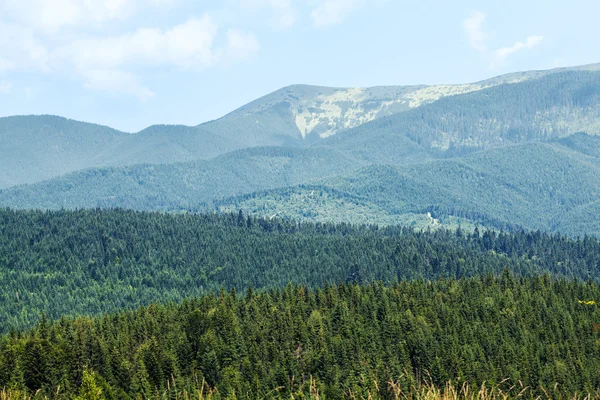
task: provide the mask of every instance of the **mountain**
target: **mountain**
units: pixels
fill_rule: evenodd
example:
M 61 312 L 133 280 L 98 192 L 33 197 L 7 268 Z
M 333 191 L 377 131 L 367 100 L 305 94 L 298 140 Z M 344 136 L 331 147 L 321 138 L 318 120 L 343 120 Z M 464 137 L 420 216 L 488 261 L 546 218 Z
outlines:
M 4 156 L 0 167 L 0 189 L 26 183 L 34 183 L 76 171 L 95 167 L 124 166 L 145 163 L 164 164 L 210 158 L 245 146 L 207 130 L 194 127 L 161 125 L 150 127 L 136 134 L 124 133 L 108 127 L 80 122 L 53 116 L 20 116 L 0 118 L 0 153 Z
M 472 86 L 455 86 L 452 93 L 468 92 L 447 97 L 440 87 L 387 87 L 359 90 L 298 86 L 286 88 L 251 103 L 218 120 L 194 127 L 157 125 L 132 135 L 102 127 L 53 117 L 26 117 L 1 119 L 5 132 L 21 129 L 20 141 L 4 133 L 15 150 L 5 152 L 9 159 L 20 154 L 20 163 L 38 175 L 71 172 L 36 184 L 15 186 L 0 191 L 0 205 L 17 208 L 42 208 L 123 207 L 147 210 L 243 210 L 250 213 L 270 216 L 277 215 L 319 221 L 343 221 L 385 224 L 409 224 L 420 227 L 458 226 L 522 227 L 571 233 L 600 233 L 595 211 L 600 190 L 600 71 L 597 65 L 576 69 L 533 72 L 507 75 Z M 41 155 L 46 144 L 60 142 L 64 136 L 70 147 L 58 146 L 59 155 L 49 159 L 56 166 L 45 173 L 35 158 L 27 159 L 24 148 L 28 145 Z M 397 108 L 382 106 L 388 99 L 415 99 L 418 92 L 422 101 Z M 358 118 L 368 101 L 381 107 L 372 121 Z M 297 121 L 306 109 L 321 121 L 311 130 Z M 341 119 L 330 119 L 327 112 L 346 103 Z M 71 160 L 69 152 L 79 154 Z
M 238 109 L 229 116 L 245 116 L 249 119 L 253 116 L 259 116 L 265 113 L 290 115 L 301 137 L 312 139 L 329 137 L 343 130 L 356 127 L 379 118 L 410 110 L 446 97 L 479 91 L 497 86 L 529 81 L 558 73 L 572 71 L 600 71 L 600 63 L 570 68 L 560 68 L 542 71 L 533 71 L 513 73 L 474 83 L 462 84 L 423 85 L 405 86 L 387 86 L 364 88 L 338 88 L 301 85 L 294 85 L 279 90 Z
M 211 160 L 167 165 L 141 165 L 129 167 L 86 170 L 37 184 L 16 187 L 0 192 L 0 204 L 16 208 L 42 208 L 123 207 L 145 210 L 200 210 L 241 211 L 258 216 L 277 216 L 316 221 L 414 225 L 419 228 L 450 226 L 520 227 L 562 232 L 574 235 L 585 233 L 600 234 L 600 220 L 594 216 L 600 205 L 600 158 L 590 155 L 600 152 L 600 137 L 578 134 L 551 142 L 535 142 L 494 148 L 452 158 L 434 159 L 402 166 L 363 164 L 335 150 L 320 148 L 303 149 L 270 147 L 240 150 Z M 576 150 L 582 143 L 587 143 L 586 153 Z
M 569 71 L 549 74 L 540 78 L 516 83 L 501 85 L 471 93 L 444 98 L 419 108 L 379 119 L 346 131 L 324 140 L 319 145 L 349 152 L 369 162 L 378 163 L 404 164 L 427 153 L 436 157 L 446 157 L 482 149 L 526 142 L 551 140 L 579 132 L 600 134 L 600 72 L 580 71 Z
M 146 210 L 157 210 L 204 209 L 206 204 L 225 197 L 266 189 L 284 187 L 320 178 L 337 175 L 359 168 L 363 164 L 331 149 L 310 149 L 275 147 L 241 149 L 213 159 L 164 165 L 145 164 L 119 168 L 115 167 L 83 170 L 36 184 L 18 186 L 0 191 L 0 205 L 16 208 L 46 208 L 50 209 L 71 208 L 122 207 Z
M 166 164 L 212 158 L 232 151 L 242 147 L 236 142 L 223 137 L 210 131 L 202 130 L 197 127 L 192 127 L 180 125 L 154 125 L 134 134 L 130 134 L 125 138 L 100 151 L 97 156 L 98 164 L 86 167 L 103 166 L 125 166 L 148 163 L 155 164 Z
M 0 152 L 2 159 L 0 163 L 0 188 L 23 183 L 29 183 L 49 178 L 94 165 L 94 160 L 97 154 L 97 149 L 105 148 L 124 139 L 128 135 L 107 127 L 75 121 L 53 116 L 18 116 L 16 117 L 0 118 Z
M 325 145 L 347 149 L 367 160 L 381 159 L 389 162 L 423 157 L 422 144 L 434 148 L 446 149 L 452 143 L 479 145 L 485 140 L 497 140 L 495 131 L 479 137 L 479 131 L 470 133 L 468 137 L 455 140 L 457 119 L 462 120 L 462 115 L 448 114 L 448 124 L 454 124 L 454 131 L 440 133 L 436 121 L 441 121 L 455 100 L 469 112 L 468 121 L 476 122 L 481 109 L 471 110 L 473 102 L 485 104 L 486 96 L 502 96 L 516 84 L 530 83 L 544 92 L 545 78 L 569 72 L 575 74 L 600 70 L 600 64 L 575 68 L 515 73 L 472 84 L 450 85 L 391 86 L 368 88 L 332 88 L 302 85 L 287 87 L 252 102 L 219 119 L 193 127 L 183 126 L 155 125 L 132 135 L 106 127 L 50 116 L 25 116 L 0 118 L 0 154 L 4 155 L 0 168 L 0 188 L 26 183 L 34 183 L 79 170 L 100 167 L 117 167 L 141 164 L 166 164 L 208 159 L 233 151 L 249 147 Z M 595 130 L 596 111 L 574 102 L 571 109 L 565 109 L 561 102 L 556 110 L 543 110 L 537 116 L 522 109 L 513 116 L 517 119 L 526 114 L 538 120 L 537 128 L 549 126 L 555 131 L 559 125 L 569 132 Z M 586 82 L 580 82 L 580 97 L 592 98 L 595 87 L 589 88 L 590 93 L 585 94 Z M 415 112 L 423 106 L 432 106 L 447 98 L 438 108 L 425 107 L 423 113 Z M 403 134 L 391 136 L 384 133 L 388 127 Z M 456 96 L 467 93 L 475 94 L 480 92 L 488 93 L 477 97 Z M 320 141 L 335 135 L 345 138 L 333 141 Z M 480 131 L 494 126 L 492 122 L 482 125 Z M 394 119 L 405 111 L 409 112 L 406 117 Z M 371 153 L 383 150 L 382 154 L 376 157 Z M 520 86 L 525 91 L 533 87 Z M 394 155 L 384 153 L 393 149 Z M 496 87 L 500 92 L 489 92 Z M 498 110 L 489 109 L 494 115 Z
M 349 175 L 321 180 L 310 185 L 255 193 L 224 200 L 217 203 L 218 209 L 224 211 L 241 210 L 249 214 L 265 216 L 274 215 L 316 221 L 345 221 L 387 224 L 402 223 L 425 227 L 461 224 L 465 225 L 480 224 L 491 227 L 521 226 L 529 229 L 555 231 L 576 235 L 586 232 L 600 235 L 600 219 L 596 217 L 600 209 L 600 159 L 573 149 L 573 142 L 587 143 L 586 153 L 600 154 L 600 137 L 578 134 L 568 138 L 546 143 L 529 143 L 490 149 L 464 156 L 403 166 L 375 165 L 366 167 Z

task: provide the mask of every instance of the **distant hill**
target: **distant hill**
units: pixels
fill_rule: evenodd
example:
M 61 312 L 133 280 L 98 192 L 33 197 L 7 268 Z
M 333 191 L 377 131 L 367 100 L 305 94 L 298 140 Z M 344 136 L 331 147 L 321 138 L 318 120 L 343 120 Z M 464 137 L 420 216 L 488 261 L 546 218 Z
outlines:
M 600 235 L 600 200 L 600 160 L 569 148 L 564 142 L 588 142 L 596 146 L 586 148 L 587 153 L 600 151 L 600 138 L 578 135 L 553 143 L 531 143 L 488 150 L 461 157 L 432 161 L 401 167 L 374 165 L 343 177 L 336 177 L 316 182 L 310 185 L 251 194 L 217 202 L 218 209 L 225 211 L 239 209 L 250 214 L 265 216 L 274 215 L 316 221 L 346 221 L 386 224 L 402 223 L 434 228 L 441 225 L 476 224 L 492 227 L 521 227 L 561 232 L 576 235 L 586 232 Z
M 124 139 L 100 151 L 96 158 L 98 164 L 87 167 L 100 166 L 123 166 L 148 163 L 157 164 L 165 164 L 211 158 L 243 147 L 233 140 L 229 140 L 213 132 L 193 127 L 178 125 L 154 125 L 138 133 L 129 135 Z
M 86 170 L 37 184 L 16 187 L 0 192 L 0 205 L 18 208 L 44 208 L 121 207 L 145 210 L 200 210 L 241 211 L 254 215 L 287 217 L 315 221 L 322 221 L 412 225 L 420 228 L 463 225 L 473 227 L 477 224 L 496 228 L 517 227 L 555 231 L 576 235 L 583 232 L 600 234 L 600 221 L 594 212 L 600 207 L 600 158 L 588 154 L 600 151 L 600 138 L 577 134 L 571 137 L 548 143 L 528 143 L 491 149 L 453 158 L 426 161 L 403 166 L 377 165 L 367 166 L 339 152 L 329 149 L 308 149 L 271 147 L 241 150 L 211 160 L 167 165 L 142 165 L 129 167 Z M 585 154 L 577 149 L 575 143 L 588 143 Z
M 0 164 L 0 188 L 49 178 L 94 165 L 94 159 L 98 150 L 112 145 L 126 138 L 127 134 L 107 127 L 70 120 L 64 118 L 51 116 L 18 116 L 16 117 L 0 118 L 0 156 L 2 160 Z
M 83 170 L 36 184 L 19 186 L 0 191 L 0 205 L 16 208 L 44 208 L 51 209 L 70 208 L 123 207 L 145 210 L 157 210 L 204 209 L 206 205 L 218 199 L 259 190 L 284 187 L 320 178 L 339 175 L 364 165 L 332 149 L 308 149 L 277 147 L 265 147 L 240 150 L 209 160 L 163 165 L 145 164 L 119 168 L 115 167 Z
M 426 229 L 455 228 L 460 227 L 471 232 L 476 226 L 485 226 L 482 222 L 446 214 L 433 217 L 430 211 L 418 207 L 413 210 L 396 210 L 392 207 L 389 208 L 363 196 L 337 190 L 334 185 L 328 186 L 321 184 L 315 183 L 251 193 L 224 199 L 216 202 L 214 206 L 217 211 L 224 213 L 241 211 L 249 215 L 272 218 L 277 217 L 289 219 L 323 223 L 327 222 L 361 224 L 375 224 L 381 226 L 399 225 L 404 226 L 410 226 L 416 229 Z M 489 223 L 490 228 L 497 226 Z
M 371 162 L 408 162 L 422 159 L 425 150 L 477 146 L 522 137 L 524 126 L 511 127 L 504 132 L 494 120 L 508 116 L 527 125 L 547 136 L 580 131 L 597 132 L 596 81 L 600 64 L 567 69 L 514 73 L 471 84 L 419 86 L 392 86 L 368 88 L 333 88 L 299 85 L 287 87 L 256 100 L 221 118 L 194 127 L 184 126 L 155 125 L 133 135 L 106 127 L 50 116 L 25 116 L 0 118 L 0 188 L 37 182 L 87 168 L 128 166 L 138 164 L 166 164 L 208 159 L 233 151 L 249 147 L 325 145 L 342 149 Z M 491 114 L 494 119 L 479 121 L 482 112 Z

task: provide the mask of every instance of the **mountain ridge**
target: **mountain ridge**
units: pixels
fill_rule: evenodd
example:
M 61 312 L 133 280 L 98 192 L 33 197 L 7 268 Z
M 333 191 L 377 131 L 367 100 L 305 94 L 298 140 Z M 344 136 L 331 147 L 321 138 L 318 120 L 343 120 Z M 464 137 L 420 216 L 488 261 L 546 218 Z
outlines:
M 175 125 L 153 125 L 135 133 L 122 132 L 106 126 L 53 116 L 17 116 L 0 118 L 0 154 L 4 155 L 0 168 L 0 188 L 38 182 L 82 169 L 151 163 L 162 164 L 208 159 L 242 148 L 266 146 L 307 146 L 325 143 L 339 136 L 340 132 L 355 131 L 368 124 L 420 109 L 438 102 L 513 84 L 520 84 L 571 71 L 600 71 L 600 63 L 591 65 L 542 71 L 527 71 L 508 74 L 469 84 L 445 85 L 382 86 L 368 88 L 335 88 L 306 85 L 288 86 L 266 95 L 239 108 L 218 119 L 195 126 Z M 409 137 L 409 141 L 387 138 L 393 148 L 410 147 L 419 150 L 408 142 L 414 139 Z M 441 148 L 448 145 L 447 139 L 437 138 Z M 574 115 L 571 124 L 576 124 L 580 116 Z M 69 138 L 64 144 L 57 139 Z M 363 143 L 367 148 L 373 144 Z
M 240 150 L 211 160 L 165 165 L 141 165 L 132 167 L 85 170 L 41 183 L 0 191 L 0 205 L 16 208 L 105 208 L 122 207 L 143 210 L 168 211 L 238 211 L 263 217 L 275 215 L 310 220 L 368 222 L 386 225 L 418 223 L 420 227 L 454 225 L 499 227 L 518 226 L 528 229 L 557 231 L 574 235 L 578 233 L 600 234 L 600 221 L 589 212 L 600 208 L 600 165 L 596 156 L 583 153 L 572 147 L 568 140 L 561 139 L 551 142 L 532 142 L 488 149 L 465 155 L 442 159 L 430 159 L 404 165 L 362 164 L 342 153 L 326 148 L 291 148 L 269 147 Z M 600 138 L 590 137 L 596 148 L 600 152 Z M 580 133 L 572 140 L 587 141 Z
M 303 137 L 293 108 L 322 97 L 340 98 L 353 93 L 359 98 L 364 92 L 304 85 L 288 87 L 256 100 L 217 120 L 193 127 L 181 125 L 154 125 L 132 135 L 101 126 L 48 116 L 0 119 L 0 133 L 11 140 L 0 142 L 6 162 L 0 164 L 14 175 L 30 173 L 25 184 L 6 188 L 8 173 L 0 176 L 0 206 L 19 208 L 45 208 L 118 207 L 163 211 L 239 209 L 252 213 L 265 212 L 267 216 L 289 211 L 290 218 L 313 219 L 347 218 L 359 223 L 410 224 L 426 227 L 441 225 L 484 225 L 600 234 L 600 219 L 593 217 L 600 203 L 594 203 L 600 191 L 600 64 L 569 69 L 515 73 L 483 81 L 475 91 L 472 86 L 456 86 L 457 90 L 470 90 L 365 122 L 328 136 L 313 132 Z M 438 96 L 434 86 L 369 88 L 375 114 L 398 94 Z M 301 185 L 328 187 L 333 191 L 309 197 Z M 355 111 L 366 103 L 347 103 L 346 112 L 362 119 Z M 329 119 L 321 124 L 325 131 L 337 125 Z M 320 108 L 339 107 L 335 101 Z M 243 197 L 256 192 L 266 192 L 259 196 Z M 319 116 L 320 109 L 309 111 Z

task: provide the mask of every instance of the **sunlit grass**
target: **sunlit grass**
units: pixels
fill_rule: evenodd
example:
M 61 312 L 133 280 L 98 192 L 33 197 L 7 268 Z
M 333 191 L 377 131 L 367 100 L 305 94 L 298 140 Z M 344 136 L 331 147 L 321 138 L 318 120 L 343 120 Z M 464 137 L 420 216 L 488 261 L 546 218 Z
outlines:
M 479 387 L 474 387 L 466 383 L 447 382 L 442 388 L 429 383 L 424 383 L 416 386 L 404 387 L 395 381 L 390 381 L 386 388 L 380 388 L 374 381 L 375 390 L 359 395 L 348 389 L 344 394 L 344 398 L 351 400 L 374 400 L 391 398 L 397 400 L 497 400 L 520 399 L 545 400 L 550 399 L 585 400 L 600 399 L 600 392 L 584 394 L 577 393 L 569 396 L 560 393 L 556 384 L 550 389 L 540 388 L 544 395 L 536 395 L 532 389 L 521 382 L 513 385 L 507 385 L 509 380 L 504 380 L 498 385 L 490 387 L 484 383 Z M 173 381 L 168 384 L 166 389 L 161 392 L 157 391 L 154 396 L 146 398 L 140 396 L 135 400 L 219 400 L 252 397 L 243 395 L 239 396 L 234 393 L 225 396 L 203 380 L 197 382 L 195 390 L 179 390 Z M 101 391 L 92 395 L 68 396 L 61 394 L 58 388 L 52 396 L 41 395 L 39 391 L 35 393 L 28 393 L 21 390 L 2 389 L 0 393 L 0 400 L 58 400 L 63 399 L 86 400 L 100 400 L 105 399 Z M 284 387 L 275 388 L 269 393 L 260 397 L 261 399 L 328 400 L 320 391 L 317 382 L 312 379 L 296 387 L 293 393 L 284 395 L 283 391 Z

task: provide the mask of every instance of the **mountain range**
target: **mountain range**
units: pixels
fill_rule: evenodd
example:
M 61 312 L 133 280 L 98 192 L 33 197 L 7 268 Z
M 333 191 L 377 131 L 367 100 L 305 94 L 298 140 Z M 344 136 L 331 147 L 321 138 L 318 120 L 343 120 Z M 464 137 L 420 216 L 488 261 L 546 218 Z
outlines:
M 17 208 L 69 208 L 112 207 L 168 211 L 242 211 L 261 216 L 279 216 L 320 221 L 414 225 L 421 228 L 455 225 L 535 229 L 564 232 L 571 235 L 600 234 L 600 135 L 600 64 L 579 67 L 509 74 L 473 84 L 360 88 L 331 88 L 301 85 L 287 87 L 254 101 L 217 120 L 193 127 L 156 125 L 137 133 L 126 133 L 102 126 L 51 116 L 23 116 L 0 118 L 0 206 Z

